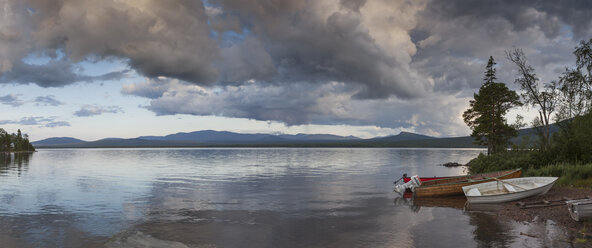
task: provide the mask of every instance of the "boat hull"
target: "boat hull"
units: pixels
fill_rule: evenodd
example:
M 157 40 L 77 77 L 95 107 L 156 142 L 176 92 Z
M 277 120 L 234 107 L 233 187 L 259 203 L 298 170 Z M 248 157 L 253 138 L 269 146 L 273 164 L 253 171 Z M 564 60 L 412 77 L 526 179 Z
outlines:
M 423 178 L 424 177 L 420 178 L 420 180 L 422 183 L 428 181 L 442 179 L 451 178 L 449 177 L 431 177 Z M 403 182 L 406 183 L 410 181 L 411 179 L 411 177 L 403 177 Z
M 526 177 L 524 178 L 515 178 L 472 185 L 463 187 L 463 191 L 467 197 L 467 201 L 472 204 L 489 203 L 500 203 L 518 200 L 530 197 L 547 193 L 558 178 L 556 177 Z M 475 196 L 476 195 L 471 196 L 469 191 L 476 188 L 478 191 L 483 192 L 483 195 Z M 514 192 L 507 191 L 508 184 L 511 189 L 517 190 Z
M 566 202 L 569 213 L 572 218 L 576 221 L 580 221 L 587 217 L 591 217 L 592 215 L 592 199 L 586 199 L 582 200 L 576 200 L 568 201 Z
M 416 197 L 438 197 L 456 195 L 462 195 L 463 193 L 462 187 L 480 183 L 488 182 L 496 180 L 492 178 L 503 179 L 507 179 L 520 177 L 522 172 L 520 168 L 513 170 L 501 171 L 472 175 L 452 177 L 424 182 L 422 182 L 421 186 L 414 189 L 414 193 Z

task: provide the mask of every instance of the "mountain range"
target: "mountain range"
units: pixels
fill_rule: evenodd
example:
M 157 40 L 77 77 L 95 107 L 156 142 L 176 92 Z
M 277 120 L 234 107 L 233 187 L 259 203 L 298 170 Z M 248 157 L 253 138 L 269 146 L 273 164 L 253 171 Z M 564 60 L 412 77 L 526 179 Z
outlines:
M 135 138 L 109 138 L 92 141 L 86 141 L 70 137 L 55 137 L 32 142 L 36 148 L 73 148 L 128 147 L 242 147 L 250 146 L 255 147 L 425 147 L 476 148 L 481 146 L 474 144 L 474 140 L 471 136 L 439 138 L 407 132 L 402 132 L 396 135 L 366 139 L 350 136 L 342 136 L 326 134 L 298 134 L 294 135 L 284 134 L 251 134 L 237 133 L 225 131 L 204 130 L 192 132 L 183 132 L 161 136 L 142 136 Z M 535 140 L 533 128 L 519 130 L 519 136 L 513 139 L 513 143 L 529 142 L 530 144 Z M 554 126 L 552 130 L 556 131 L 558 127 Z
M 273 145 L 292 144 L 307 144 L 337 142 L 348 142 L 361 139 L 353 136 L 341 136 L 326 134 L 298 134 L 294 135 L 282 134 L 278 135 L 270 134 L 247 134 L 222 131 L 205 130 L 186 133 L 183 132 L 161 136 L 142 136 L 135 138 L 128 139 L 118 138 L 109 138 L 92 141 L 86 141 L 70 137 L 54 137 L 33 142 L 31 143 L 36 147 L 55 148 L 66 147 L 70 148 L 87 147 L 184 147 L 223 146 Z

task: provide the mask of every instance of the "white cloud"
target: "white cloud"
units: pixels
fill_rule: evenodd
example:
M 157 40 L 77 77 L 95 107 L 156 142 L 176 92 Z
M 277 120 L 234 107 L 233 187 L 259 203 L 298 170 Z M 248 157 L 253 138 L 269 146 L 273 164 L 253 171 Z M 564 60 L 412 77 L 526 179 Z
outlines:
M 75 112 L 74 115 L 80 117 L 86 117 L 104 114 L 105 113 L 123 113 L 123 110 L 118 106 L 109 106 L 89 105 L 85 105 L 81 107 L 81 109 Z

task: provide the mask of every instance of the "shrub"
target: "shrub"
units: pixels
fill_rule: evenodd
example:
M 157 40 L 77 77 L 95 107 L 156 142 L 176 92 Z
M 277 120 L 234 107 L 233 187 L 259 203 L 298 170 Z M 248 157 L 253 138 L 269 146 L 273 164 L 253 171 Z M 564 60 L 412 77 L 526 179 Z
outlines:
M 555 134 L 553 138 L 553 147 L 551 153 L 555 155 L 554 160 L 556 163 L 561 162 L 584 163 L 588 163 L 592 162 L 592 113 L 588 113 L 588 114 L 574 118 L 571 122 L 564 123 L 564 126 L 561 131 Z
M 592 184 L 592 163 L 580 164 L 561 163 L 557 164 L 548 165 L 538 168 L 530 168 L 524 171 L 524 176 L 552 176 L 559 177 L 558 182 L 557 180 L 556 185 L 565 186 L 586 187 L 590 187 Z
M 548 159 L 540 151 L 520 150 L 518 151 L 509 151 L 487 156 L 488 155 L 481 154 L 476 158 L 472 160 L 468 163 L 469 170 L 471 174 L 503 170 L 521 168 L 524 170 L 528 168 L 537 168 L 543 165 L 547 164 Z

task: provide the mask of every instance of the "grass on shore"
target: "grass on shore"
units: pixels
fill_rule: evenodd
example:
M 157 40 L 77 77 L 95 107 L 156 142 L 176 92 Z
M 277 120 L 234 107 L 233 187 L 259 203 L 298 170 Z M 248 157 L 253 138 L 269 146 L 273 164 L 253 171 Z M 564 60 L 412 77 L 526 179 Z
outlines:
M 562 186 L 581 187 L 592 188 L 592 163 L 584 164 L 559 163 L 557 164 L 543 166 L 539 168 L 529 168 L 525 170 L 523 176 L 551 176 L 560 177 L 554 185 Z
M 508 151 L 508 152 L 496 154 L 488 156 L 481 154 L 476 158 L 469 162 L 469 169 L 472 174 L 512 169 L 519 168 L 523 168 L 523 176 L 552 176 L 559 177 L 555 185 L 560 186 L 583 187 L 592 188 L 592 163 L 564 162 L 551 162 L 553 159 L 547 154 L 535 151 Z

